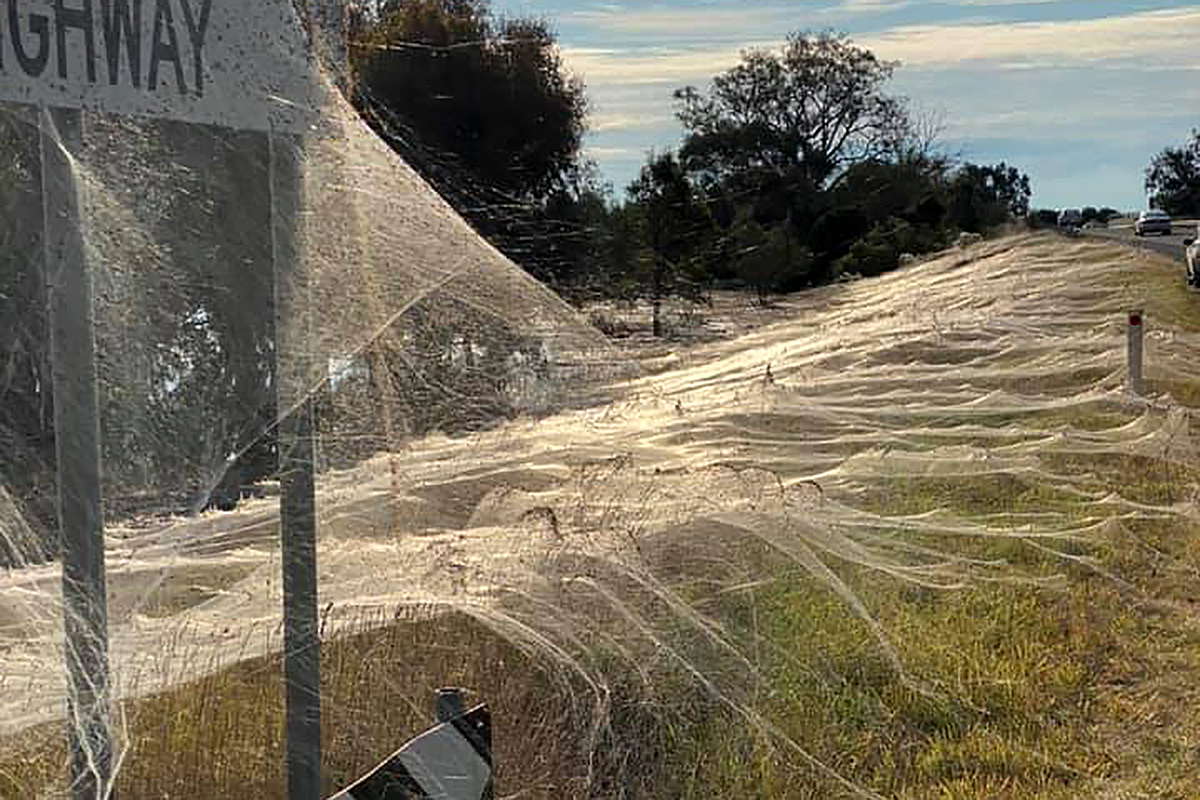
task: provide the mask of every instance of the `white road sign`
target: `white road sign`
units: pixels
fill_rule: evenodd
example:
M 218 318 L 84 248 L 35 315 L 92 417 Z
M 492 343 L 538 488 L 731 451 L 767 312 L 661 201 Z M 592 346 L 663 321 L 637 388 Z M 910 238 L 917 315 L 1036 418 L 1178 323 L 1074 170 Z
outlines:
M 242 129 L 300 131 L 308 128 L 314 119 L 320 89 L 308 64 L 307 42 L 291 0 L 0 0 L 0 101 L 175 119 Z

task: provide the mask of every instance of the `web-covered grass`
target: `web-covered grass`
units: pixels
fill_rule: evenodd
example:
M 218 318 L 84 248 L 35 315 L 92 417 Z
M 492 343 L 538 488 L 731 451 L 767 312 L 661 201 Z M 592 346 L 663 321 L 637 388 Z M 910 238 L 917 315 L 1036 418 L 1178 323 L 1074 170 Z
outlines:
M 951 254 L 896 274 L 787 299 L 781 321 L 732 338 L 691 344 L 645 378 L 617 385 L 608 404 L 522 417 L 486 431 L 411 439 L 320 475 L 325 782 L 332 792 L 426 725 L 432 688 L 458 683 L 494 707 L 498 788 L 503 796 L 1003 797 L 1194 796 L 1195 682 L 1200 670 L 1193 590 L 1199 569 L 1191 402 L 1200 380 L 1190 303 L 1175 265 L 1106 245 L 1026 235 Z M 224 512 L 147 528 L 114 526 L 110 553 L 115 674 L 122 691 L 120 797 L 280 796 L 282 735 L 276 501 L 270 496 Z M 0 795 L 61 791 L 61 678 L 57 677 L 54 567 L 5 574 L 2 683 L 7 727 L 0 731 Z M 1149 402 L 1123 394 L 1124 310 L 1147 307 Z M 360 430 L 371 433 L 379 421 L 356 405 Z

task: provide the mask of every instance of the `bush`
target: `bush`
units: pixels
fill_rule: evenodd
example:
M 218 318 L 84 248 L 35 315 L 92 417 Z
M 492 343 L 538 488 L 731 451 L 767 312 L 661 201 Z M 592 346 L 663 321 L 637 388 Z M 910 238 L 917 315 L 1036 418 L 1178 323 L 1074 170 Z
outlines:
M 764 228 L 756 223 L 750 222 L 745 225 L 739 233 L 739 245 L 738 254 L 734 261 L 735 274 L 755 291 L 760 301 L 765 301 L 770 294 L 785 292 L 799 288 L 807 282 L 813 265 L 813 256 L 811 251 L 794 240 L 789 230 L 783 225 L 772 228 Z
M 589 323 L 595 328 L 609 338 L 626 338 L 633 334 L 633 328 L 624 320 L 620 318 L 610 311 L 603 309 L 593 309 L 589 315 Z
M 912 224 L 896 217 L 892 217 L 875 225 L 867 234 L 850 248 L 850 252 L 837 260 L 834 265 L 835 274 L 856 274 L 867 277 L 883 274 L 900 267 L 900 255 L 925 253 L 946 246 L 945 234 L 940 230 Z
M 1038 209 L 1032 211 L 1027 215 L 1026 220 L 1027 225 L 1032 229 L 1036 229 L 1053 228 L 1057 226 L 1058 213 L 1052 209 Z

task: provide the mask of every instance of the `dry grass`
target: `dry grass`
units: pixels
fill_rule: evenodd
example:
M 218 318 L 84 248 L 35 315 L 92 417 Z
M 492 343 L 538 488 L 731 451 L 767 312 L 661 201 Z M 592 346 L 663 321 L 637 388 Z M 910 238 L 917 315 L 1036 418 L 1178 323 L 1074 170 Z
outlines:
M 322 721 L 324 790 L 328 796 L 362 776 L 408 739 L 430 726 L 434 688 L 442 686 L 470 687 L 469 701 L 487 700 L 493 710 L 497 778 L 503 785 L 524 787 L 523 797 L 548 798 L 577 795 L 588 776 L 587 732 L 593 713 L 586 696 L 473 619 L 456 613 L 435 613 L 421 619 L 378 624 L 364 619 L 364 632 L 325 643 L 322 649 Z M 254 659 L 170 691 L 123 705 L 127 748 L 117 784 L 117 797 L 131 798 L 283 797 L 283 701 L 280 656 Z M 0 741 L 0 797 L 62 796 L 65 730 L 56 723 L 27 733 L 18 740 Z

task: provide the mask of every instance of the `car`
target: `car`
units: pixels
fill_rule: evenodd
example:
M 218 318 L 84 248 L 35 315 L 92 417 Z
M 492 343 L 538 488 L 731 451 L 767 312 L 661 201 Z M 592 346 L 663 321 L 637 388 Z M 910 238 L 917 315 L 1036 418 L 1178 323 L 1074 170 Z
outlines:
M 1187 278 L 1189 286 L 1200 286 L 1200 223 L 1198 223 L 1195 238 L 1189 238 L 1184 240 L 1186 261 L 1187 265 Z
M 1140 237 L 1153 233 L 1158 233 L 1169 236 L 1173 233 L 1172 219 L 1169 214 L 1158 210 L 1149 210 L 1141 213 L 1135 224 L 1135 235 Z
M 1058 216 L 1058 226 L 1069 229 L 1081 227 L 1083 222 L 1083 216 L 1081 211 L 1077 209 L 1063 209 Z

